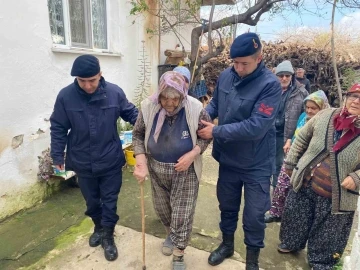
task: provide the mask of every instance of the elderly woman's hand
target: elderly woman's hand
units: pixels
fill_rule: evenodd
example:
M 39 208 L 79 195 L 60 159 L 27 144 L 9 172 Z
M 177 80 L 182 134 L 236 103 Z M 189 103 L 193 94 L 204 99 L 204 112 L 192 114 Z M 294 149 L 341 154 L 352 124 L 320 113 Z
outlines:
M 138 181 L 140 183 L 147 179 L 148 171 L 147 162 L 146 158 L 144 154 L 140 154 L 135 157 L 136 159 L 136 163 L 135 168 L 133 174 L 134 176 Z
M 291 169 L 285 169 L 285 173 L 290 177 L 292 176 L 293 170 Z
M 285 154 L 287 154 L 289 151 L 291 147 L 291 139 L 288 139 L 284 145 L 283 148 Z
M 200 148 L 197 144 L 192 150 L 188 152 L 178 159 L 178 163 L 174 166 L 175 170 L 179 172 L 184 171 L 186 171 L 189 167 L 194 161 L 196 157 L 196 156 L 200 154 Z
M 356 189 L 356 185 L 352 177 L 351 176 L 347 176 L 343 181 L 341 184 L 342 187 L 349 190 L 354 190 Z
M 140 183 L 146 180 L 147 180 L 148 170 L 146 163 L 141 165 L 136 165 L 133 174 L 134 176 L 138 181 Z

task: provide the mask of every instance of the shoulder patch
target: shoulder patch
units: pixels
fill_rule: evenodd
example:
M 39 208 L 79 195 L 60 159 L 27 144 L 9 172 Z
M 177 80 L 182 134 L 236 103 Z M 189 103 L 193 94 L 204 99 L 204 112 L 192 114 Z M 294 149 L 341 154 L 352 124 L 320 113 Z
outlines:
M 259 107 L 258 112 L 259 112 L 268 116 L 271 116 L 274 110 L 274 108 L 270 106 L 266 105 L 263 103 L 261 103 Z

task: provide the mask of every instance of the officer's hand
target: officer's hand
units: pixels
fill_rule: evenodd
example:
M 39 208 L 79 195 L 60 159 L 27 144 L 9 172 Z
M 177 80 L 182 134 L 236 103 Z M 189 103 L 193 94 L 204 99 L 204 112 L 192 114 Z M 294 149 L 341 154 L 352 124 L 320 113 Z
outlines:
M 343 181 L 341 184 L 342 187 L 347 189 L 350 190 L 354 190 L 356 189 L 356 185 L 352 177 L 351 176 L 347 176 Z
M 205 139 L 211 139 L 213 138 L 212 131 L 213 133 L 213 128 L 215 125 L 210 122 L 208 122 L 201 120 L 201 122 L 205 127 L 197 131 L 197 134 L 200 138 Z

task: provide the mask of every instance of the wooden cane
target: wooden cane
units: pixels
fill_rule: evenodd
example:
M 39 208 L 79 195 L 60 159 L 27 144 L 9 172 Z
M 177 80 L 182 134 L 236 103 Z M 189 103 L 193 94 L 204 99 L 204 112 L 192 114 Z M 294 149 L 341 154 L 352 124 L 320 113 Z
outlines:
M 142 269 L 145 270 L 146 270 L 145 259 L 145 217 L 144 200 L 144 181 L 140 183 L 141 201 L 141 209 L 142 227 L 142 253 L 143 265 Z

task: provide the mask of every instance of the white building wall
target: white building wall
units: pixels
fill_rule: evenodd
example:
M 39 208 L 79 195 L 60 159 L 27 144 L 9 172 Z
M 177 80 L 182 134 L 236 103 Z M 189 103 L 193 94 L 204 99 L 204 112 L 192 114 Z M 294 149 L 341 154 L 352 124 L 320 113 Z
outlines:
M 45 120 L 50 117 L 55 99 L 60 89 L 71 83 L 73 79 L 70 75 L 72 63 L 79 53 L 59 52 L 52 51 L 52 42 L 49 23 L 47 0 L 23 0 L 21 1 L 1 1 L 0 18 L 0 83 L 1 87 L 0 112 L 0 220 L 22 209 L 32 206 L 43 199 L 49 192 L 49 185 L 37 181 L 38 163 L 37 157 L 48 147 L 50 142 L 49 129 L 49 122 Z M 139 54 L 142 47 L 142 40 L 145 40 L 146 48 L 151 68 L 151 89 L 157 89 L 157 67 L 159 60 L 159 40 L 155 38 L 150 40 L 146 35 L 146 21 L 133 23 L 134 18 L 129 15 L 131 6 L 127 0 L 108 0 L 108 22 L 110 46 L 110 50 L 115 53 L 121 53 L 122 57 L 97 55 L 99 59 L 105 79 L 122 87 L 130 100 L 132 100 L 134 90 L 138 84 Z M 24 135 L 22 144 L 16 149 L 11 148 L 12 138 L 20 134 Z M 35 133 L 40 129 L 45 132 L 40 134 Z
M 165 59 L 166 61 L 167 56 L 164 55 L 165 50 L 169 49 L 171 50 L 175 50 L 176 45 L 178 44 L 181 46 L 181 44 L 176 37 L 174 38 L 173 34 L 168 34 L 167 35 L 163 35 L 160 37 L 161 43 L 160 47 L 161 45 L 160 65 L 166 64 L 165 63 Z M 184 46 L 186 52 L 191 50 L 191 32 L 193 28 L 194 27 L 185 27 L 187 28 L 183 28 L 179 29 L 179 33 L 185 38 L 181 40 Z M 182 50 L 182 47 L 179 49 Z M 190 59 L 190 54 L 189 57 Z
M 164 55 L 164 51 L 168 49 L 173 50 L 174 50 L 177 44 L 181 45 L 180 46 L 180 50 L 182 50 L 182 44 L 184 47 L 186 52 L 187 51 L 191 51 L 191 33 L 193 28 L 200 25 L 183 25 L 180 27 L 178 26 L 174 27 L 175 30 L 179 38 L 176 37 L 173 33 L 165 34 L 161 35 L 160 38 L 161 43 L 160 48 L 161 48 L 160 61 L 160 65 L 164 64 L 166 59 L 166 56 Z M 188 7 L 185 3 L 185 1 L 181 1 L 182 5 L 184 9 L 188 9 Z M 170 21 L 171 19 L 175 20 L 175 18 L 168 18 Z M 200 17 L 200 12 L 199 10 L 198 16 Z M 189 57 L 190 59 L 190 54 Z

